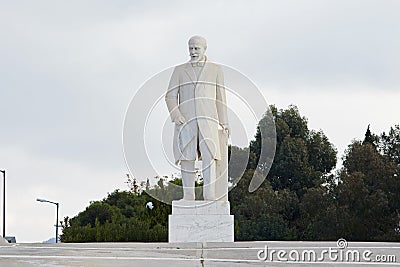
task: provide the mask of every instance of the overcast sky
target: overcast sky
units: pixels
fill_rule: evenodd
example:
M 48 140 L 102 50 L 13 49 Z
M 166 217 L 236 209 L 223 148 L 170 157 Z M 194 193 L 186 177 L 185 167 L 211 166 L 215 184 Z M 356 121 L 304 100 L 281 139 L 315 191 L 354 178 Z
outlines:
M 49 204 L 36 202 L 37 197 L 60 202 L 60 217 L 68 216 L 73 217 L 92 201 L 101 199 L 116 189 L 125 189 L 126 172 L 122 144 L 122 128 L 125 112 L 134 94 L 147 79 L 164 69 L 188 60 L 187 41 L 194 34 L 202 35 L 208 39 L 207 55 L 212 60 L 231 66 L 248 76 L 260 89 L 269 103 L 285 109 L 290 104 L 297 105 L 302 115 L 308 117 L 310 129 L 322 129 L 338 150 L 340 156 L 353 138 L 362 139 L 369 123 L 373 132 L 380 133 L 399 123 L 400 105 L 400 1 L 390 0 L 334 0 L 232 1 L 66 1 L 39 1 L 0 1 L 0 169 L 7 169 L 7 235 L 14 235 L 19 242 L 42 241 L 54 236 L 55 207 Z

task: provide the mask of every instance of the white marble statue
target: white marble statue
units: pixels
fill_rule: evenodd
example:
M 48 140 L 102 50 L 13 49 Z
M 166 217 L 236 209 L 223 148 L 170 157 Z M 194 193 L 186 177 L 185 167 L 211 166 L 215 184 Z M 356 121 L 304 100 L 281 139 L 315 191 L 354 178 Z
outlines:
M 181 169 L 184 195 L 183 200 L 195 200 L 195 159 L 202 159 L 202 171 L 204 184 L 203 189 L 204 200 L 227 200 L 227 141 L 230 133 L 227 115 L 226 97 L 223 73 L 220 66 L 209 61 L 205 54 L 207 47 L 206 40 L 199 36 L 194 36 L 188 41 L 190 57 L 189 62 L 176 66 L 171 77 L 165 100 L 172 120 L 175 124 L 173 147 L 174 155 L 176 164 L 181 164 Z

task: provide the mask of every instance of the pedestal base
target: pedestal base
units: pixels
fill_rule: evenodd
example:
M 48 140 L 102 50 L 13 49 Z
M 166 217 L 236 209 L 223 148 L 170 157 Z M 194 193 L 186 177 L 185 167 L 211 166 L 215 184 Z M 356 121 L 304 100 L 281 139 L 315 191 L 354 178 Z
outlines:
M 172 215 L 169 216 L 169 242 L 234 242 L 234 216 L 230 214 L 230 207 L 228 201 L 187 201 L 181 200 L 172 202 Z

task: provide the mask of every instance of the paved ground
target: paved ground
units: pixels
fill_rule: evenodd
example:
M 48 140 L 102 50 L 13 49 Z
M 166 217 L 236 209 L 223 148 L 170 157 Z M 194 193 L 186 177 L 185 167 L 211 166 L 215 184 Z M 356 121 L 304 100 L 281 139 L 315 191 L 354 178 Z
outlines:
M 125 266 L 166 267 L 188 267 L 192 266 L 209 267 L 219 266 L 223 267 L 270 266 L 400 266 L 400 243 L 370 243 L 350 242 L 346 245 L 344 241 L 339 245 L 346 247 L 341 250 L 336 242 L 286 242 L 272 241 L 269 242 L 204 243 L 171 244 L 165 243 L 96 243 L 74 244 L 26 244 L 0 245 L 0 267 L 42 266 L 47 267 L 74 266 L 91 266 L 96 267 L 111 266 L 120 267 Z M 265 255 L 269 256 L 265 260 Z

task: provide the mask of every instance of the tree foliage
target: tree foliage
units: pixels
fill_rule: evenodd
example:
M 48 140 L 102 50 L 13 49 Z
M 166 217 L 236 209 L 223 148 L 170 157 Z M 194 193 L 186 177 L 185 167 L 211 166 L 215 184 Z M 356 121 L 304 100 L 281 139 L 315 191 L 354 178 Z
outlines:
M 304 195 L 308 189 L 316 187 L 323 183 L 336 165 L 336 150 L 322 131 L 317 132 L 309 129 L 307 119 L 299 113 L 297 107 L 292 105 L 285 110 L 278 110 L 274 105 L 269 108 L 276 125 L 276 151 L 271 168 L 262 186 L 250 195 L 248 188 L 251 178 L 257 166 L 263 142 L 261 132 L 268 132 L 262 127 L 271 127 L 267 119 L 267 114 L 260 120 L 255 138 L 250 144 L 250 159 L 245 174 L 229 195 L 233 213 L 237 222 L 236 235 L 237 240 L 266 240 L 277 239 L 290 240 L 300 238 L 302 229 L 300 224 L 301 216 L 300 205 Z
M 132 192 L 116 190 L 101 201 L 92 202 L 85 210 L 79 213 L 76 217 L 69 219 L 68 217 L 64 219 L 63 228 L 63 233 L 61 236 L 61 242 L 123 242 L 127 241 L 132 242 L 156 242 L 167 241 L 168 235 L 168 227 L 167 222 L 168 216 L 171 212 L 171 207 L 150 197 L 146 193 L 136 194 Z M 150 201 L 154 203 L 154 208 L 150 209 L 146 208 L 146 203 Z
M 312 240 L 333 240 L 344 237 L 350 240 L 400 240 L 400 129 L 398 125 L 391 128 L 388 134 L 375 135 L 368 127 L 363 141 L 355 141 L 350 144 L 343 158 L 343 167 L 333 173 L 337 161 L 336 150 L 322 131 L 315 131 L 308 128 L 307 119 L 301 116 L 296 106 L 290 106 L 285 110 L 279 110 L 271 105 L 271 111 L 275 119 L 277 140 L 276 152 L 272 167 L 262 187 L 251 195 L 247 190 L 252 171 L 256 168 L 261 148 L 261 127 L 265 127 L 261 119 L 255 138 L 250 145 L 250 163 L 244 176 L 230 194 L 232 210 L 236 217 L 236 239 L 241 240 L 269 240 L 273 239 Z
M 400 193 L 399 166 L 396 162 L 396 158 L 391 156 L 388 151 L 393 153 L 394 149 L 385 149 L 394 145 L 396 140 L 400 141 L 400 136 L 389 138 L 393 141 L 388 144 L 385 134 L 378 136 L 370 132 L 369 126 L 363 142 L 354 140 L 349 146 L 343 158 L 343 166 L 337 173 L 333 179 L 329 180 L 329 184 L 319 188 L 311 189 L 306 193 L 300 206 L 301 214 L 301 225 L 302 239 L 337 239 L 341 237 L 351 240 L 400 241 L 400 219 L 399 215 L 400 207 Z
M 353 141 L 348 147 L 342 159 L 343 166 L 335 171 L 337 160 L 337 151 L 322 130 L 316 131 L 308 128 L 307 118 L 301 115 L 297 107 L 292 105 L 285 109 L 278 110 L 275 106 L 271 106 L 268 112 L 259 122 L 254 140 L 245 148 L 229 147 L 229 153 L 234 152 L 235 157 L 230 157 L 229 174 L 232 189 L 229 194 L 231 212 L 235 217 L 235 240 L 336 240 L 343 237 L 349 240 L 400 241 L 400 125 L 390 128 L 389 132 L 378 135 L 372 133 L 368 125 L 363 141 Z M 171 212 L 171 207 L 149 196 L 143 189 L 166 202 L 182 197 L 181 180 L 176 178 L 167 183 L 168 177 L 158 177 L 157 184 L 152 188 L 148 182 L 138 185 L 134 177 L 127 183 L 131 185 L 130 191 L 115 191 L 102 200 L 93 202 L 83 211 L 73 218 L 64 218 L 62 242 L 78 242 L 167 241 L 168 233 L 168 216 Z M 262 132 L 273 125 L 274 120 L 276 127 L 276 149 L 271 168 L 260 188 L 252 193 L 248 191 L 253 175 L 261 168 L 269 169 L 268 164 L 259 164 L 262 145 L 271 144 L 268 140 L 271 136 L 261 136 Z M 199 200 L 202 194 L 201 183 L 196 183 L 196 195 Z M 146 204 L 150 201 L 154 203 L 154 209 L 147 209 Z M 246 167 L 239 165 L 248 159 Z
M 274 190 L 288 189 L 295 192 L 300 198 L 307 189 L 319 184 L 322 175 L 328 175 L 336 165 L 336 150 L 325 135 L 321 130 L 317 132 L 309 129 L 307 119 L 303 116 L 301 116 L 296 106 L 291 105 L 285 110 L 279 110 L 274 106 L 270 107 L 276 126 L 276 136 L 277 140 L 276 147 L 276 152 L 271 169 L 268 174 L 267 178 L 270 182 Z M 250 151 L 255 154 L 254 158 L 258 159 L 258 154 L 261 150 L 261 127 L 266 127 L 260 123 L 254 140 L 250 145 Z M 253 162 L 248 168 L 255 169 L 257 162 Z

